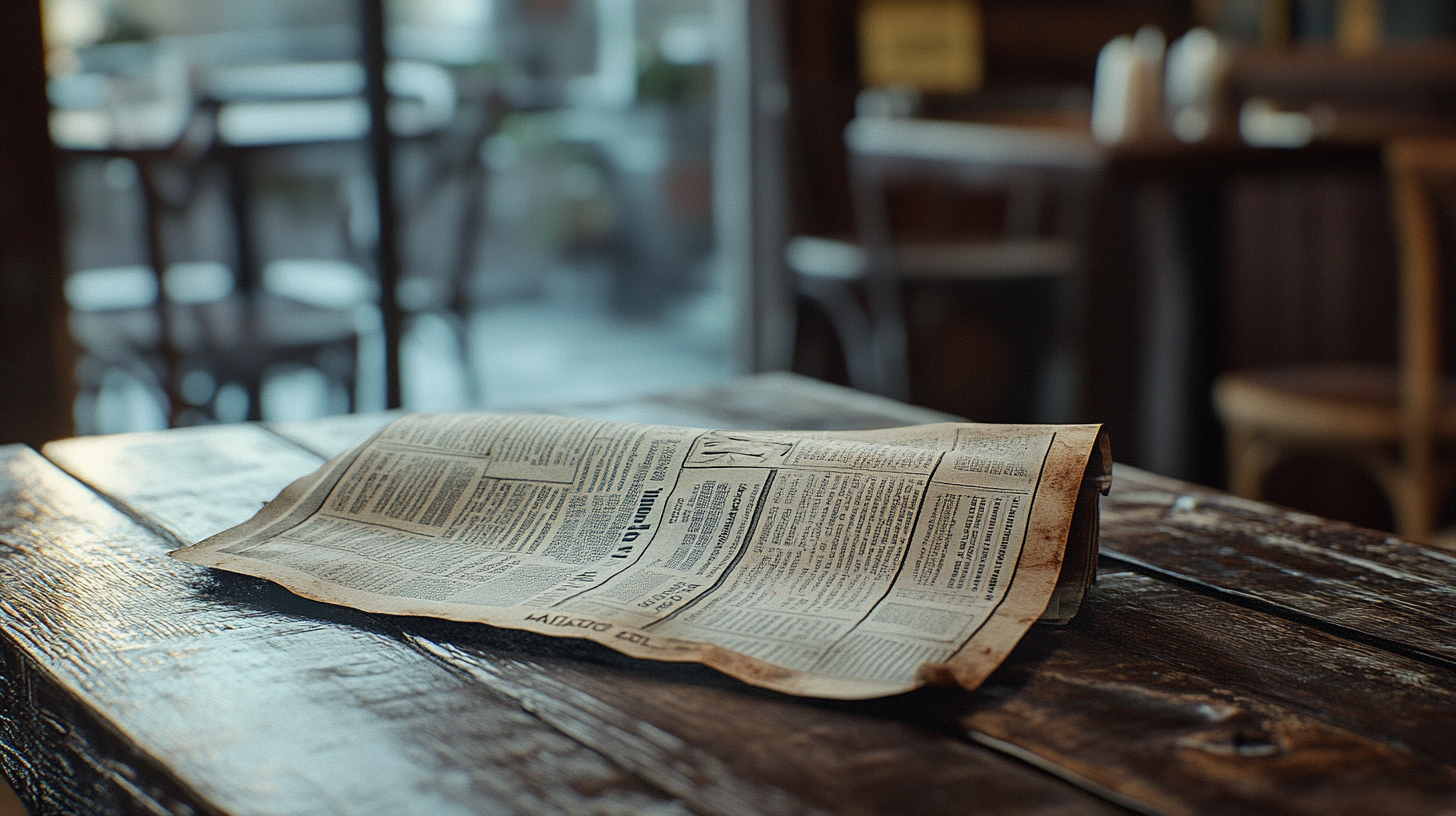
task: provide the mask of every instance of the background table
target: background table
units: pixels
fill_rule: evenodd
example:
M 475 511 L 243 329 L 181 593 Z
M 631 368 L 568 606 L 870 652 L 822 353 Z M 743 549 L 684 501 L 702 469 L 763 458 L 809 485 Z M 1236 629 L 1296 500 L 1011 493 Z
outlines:
M 47 447 L 47 458 L 21 446 L 0 449 L 0 764 L 33 813 L 770 814 L 1453 813 L 1456 800 L 1456 559 L 1387 537 L 1120 467 L 1105 503 L 1100 576 L 1079 618 L 1066 627 L 1035 627 L 1000 670 L 977 692 L 933 688 L 881 700 L 846 702 L 794 698 L 746 686 L 705 668 L 634 660 L 586 642 L 428 619 L 375 615 L 301 599 L 265 581 L 204 569 L 166 558 L 167 550 L 246 518 L 277 491 L 388 418 L 360 415 L 288 426 L 234 425 L 66 441 Z M 852 428 L 934 421 L 939 414 L 781 374 L 631 403 L 563 409 L 575 415 L 740 427 Z

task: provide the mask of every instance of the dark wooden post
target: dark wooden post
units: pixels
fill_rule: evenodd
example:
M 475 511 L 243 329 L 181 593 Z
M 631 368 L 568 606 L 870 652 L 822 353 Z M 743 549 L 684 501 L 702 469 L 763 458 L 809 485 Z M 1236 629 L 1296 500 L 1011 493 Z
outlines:
M 388 119 L 389 95 L 385 76 L 387 64 L 386 25 L 383 0 L 360 0 L 362 56 L 366 74 L 366 93 L 370 115 L 370 144 L 371 164 L 375 182 L 378 219 L 378 239 L 376 251 L 385 352 L 386 408 L 397 408 L 402 406 L 402 395 L 399 357 L 403 323 L 403 313 L 397 298 L 400 268 L 394 188 L 393 135 Z
M 0 3 L 0 112 L 0 215 L 0 443 L 22 442 L 34 445 L 73 433 L 74 365 L 76 355 L 67 331 L 61 253 L 61 230 L 54 149 L 48 137 L 44 61 L 39 4 L 35 2 Z

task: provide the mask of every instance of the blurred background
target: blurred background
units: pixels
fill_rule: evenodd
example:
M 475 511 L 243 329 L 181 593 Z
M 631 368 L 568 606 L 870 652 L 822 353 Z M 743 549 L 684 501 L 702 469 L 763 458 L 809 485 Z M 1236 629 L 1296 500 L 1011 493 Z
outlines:
M 790 370 L 985 421 L 1107 422 L 1119 460 L 1185 479 L 1225 483 L 1224 431 L 1208 395 L 1223 372 L 1322 362 L 1393 364 L 1397 360 L 1399 260 L 1381 151 L 1390 138 L 1456 131 L 1456 5 L 1437 0 L 258 0 L 47 0 L 2 11 L 0 258 L 4 258 L 2 442 L 252 419 L 283 421 L 361 410 L 494 410 L 606 401 L 721 381 L 741 372 Z M 1268 496 L 1293 506 L 1390 529 L 1393 512 L 1370 475 L 1338 458 L 1292 458 L 1270 473 Z
M 385 3 L 383 20 L 393 159 L 396 296 L 405 316 L 401 349 L 404 406 L 412 410 L 514 407 L 614 397 L 721 379 L 731 372 L 732 294 L 715 247 L 711 183 L 715 93 L 715 11 L 711 2 L 566 2 L 430 0 Z M 82 360 L 82 390 L 73 413 L 80 434 L 261 417 L 280 421 L 385 406 L 379 308 L 380 220 L 370 145 L 358 2 L 196 2 L 176 0 L 59 0 L 43 3 L 52 137 L 62 149 L 59 171 L 70 305 L 100 335 L 141 331 L 114 325 L 117 312 L 157 302 L 153 263 L 160 263 L 162 299 L 194 307 L 167 322 L 213 324 L 232 318 L 253 342 L 292 346 L 288 354 L 248 348 L 249 339 L 218 337 L 204 324 L 175 351 L 173 384 L 147 367 L 109 364 L 109 339 Z M 320 328 L 309 338 L 274 336 L 249 324 L 272 316 L 214 309 L 257 293 L 304 303 L 287 318 Z M 256 372 L 215 358 L 263 354 Z

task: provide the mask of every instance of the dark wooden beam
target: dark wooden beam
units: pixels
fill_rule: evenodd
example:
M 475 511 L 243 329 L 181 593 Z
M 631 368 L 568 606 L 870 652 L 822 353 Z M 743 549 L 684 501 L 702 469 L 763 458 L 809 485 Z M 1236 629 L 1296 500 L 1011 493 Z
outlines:
M 388 121 L 388 109 L 386 24 L 383 0 L 360 0 L 362 58 L 366 76 L 366 94 L 370 115 L 370 157 L 375 182 L 378 219 L 378 239 L 376 251 L 385 352 L 385 370 L 386 408 L 402 407 L 400 351 L 404 315 L 396 297 L 401 267 L 398 243 L 398 219 L 395 205 L 394 178 L 393 134 Z
M 0 3 L 0 211 L 0 443 L 22 442 L 34 445 L 73 433 L 72 415 L 74 351 L 67 332 L 63 292 L 60 219 L 53 148 L 48 136 L 44 60 L 38 2 Z

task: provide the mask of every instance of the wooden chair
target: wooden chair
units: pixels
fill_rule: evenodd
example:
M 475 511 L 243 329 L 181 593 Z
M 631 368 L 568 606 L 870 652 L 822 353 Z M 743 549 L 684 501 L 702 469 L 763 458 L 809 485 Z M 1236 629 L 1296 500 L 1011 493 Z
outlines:
M 426 268 L 402 270 L 400 284 L 393 293 L 376 286 L 381 312 L 388 295 L 410 316 L 429 312 L 443 315 L 454 334 L 469 404 L 478 403 L 482 389 L 468 355 L 469 288 L 476 259 L 487 181 L 480 150 L 506 115 L 496 83 L 465 75 L 457 77 L 442 66 L 413 60 L 392 60 L 387 73 L 395 151 L 412 172 L 396 174 L 396 241 L 414 244 L 440 243 L 440 214 L 450 217 L 452 200 L 456 211 L 451 252 Z M 232 67 L 215 71 L 209 87 L 219 102 L 219 135 L 235 190 L 233 210 L 239 239 L 241 279 L 270 289 L 267 271 L 261 273 L 247 207 L 252 175 L 271 169 L 276 175 L 329 180 L 344 188 L 367 174 L 361 154 L 345 149 L 346 145 L 361 146 L 367 132 L 362 68 L 352 61 Z M 356 235 L 355 224 L 372 224 L 374 202 L 341 194 L 347 262 L 373 286 L 369 272 L 379 235 Z M 301 289 L 308 289 L 309 261 L 288 261 Z M 322 264 L 338 268 L 337 260 Z
M 120 371 L 149 393 L 170 425 L 259 416 L 263 378 L 280 366 L 305 366 L 319 370 L 342 395 L 343 408 L 353 410 L 361 322 L 355 309 L 307 302 L 292 292 L 270 293 L 256 281 L 247 233 L 240 228 L 236 243 L 240 258 L 235 270 L 216 262 L 177 263 L 170 246 L 180 232 L 171 222 L 189 218 L 209 188 L 205 181 L 219 154 L 221 109 L 215 102 L 196 98 L 190 68 L 176 48 L 150 43 L 98 47 L 82 56 L 87 72 L 69 79 L 82 90 L 56 94 L 64 103 L 51 113 L 51 134 L 64 159 L 78 162 L 118 161 L 134 167 L 144 231 L 142 266 L 79 269 L 68 281 L 69 327 L 83 354 L 77 371 L 80 406 L 97 403 L 109 372 Z M 240 389 L 246 394 L 242 412 L 224 409 L 222 395 Z M 232 201 L 235 225 L 246 222 L 247 201 Z M 80 430 L 95 431 L 96 418 L 77 410 Z M 90 290 L 90 297 L 72 297 L 81 290 Z
M 1392 210 L 1400 254 L 1400 358 L 1398 367 L 1350 366 L 1311 366 L 1226 374 L 1214 382 L 1214 405 L 1228 432 L 1229 489 L 1239 496 L 1260 499 L 1269 470 L 1290 454 L 1309 451 L 1340 453 L 1362 465 L 1373 475 L 1391 502 L 1397 533 L 1412 540 L 1430 542 L 1435 531 L 1441 495 L 1450 482 L 1452 459 L 1444 445 L 1456 438 L 1456 384 L 1442 376 L 1439 208 L 1434 193 L 1443 185 L 1456 190 L 1456 139 L 1412 138 L 1389 141 L 1384 152 Z
M 1103 151 L 1087 135 L 1053 130 L 888 117 L 856 118 L 846 130 L 859 245 L 818 238 L 796 238 L 787 246 L 786 261 L 795 273 L 800 293 L 825 308 L 840 336 L 853 386 L 904 400 L 908 394 L 908 364 L 901 290 L 906 281 L 978 281 L 1016 279 L 1051 279 L 1057 283 L 1055 302 L 1038 326 L 1051 325 L 1052 351 L 1042 367 L 1036 403 L 1039 420 L 1064 421 L 1072 416 L 1080 372 L 1076 344 L 1082 323 L 1084 231 L 1093 176 L 1103 163 Z M 996 239 L 909 242 L 894 234 L 886 195 L 892 185 L 907 182 L 950 184 L 959 189 L 1002 193 L 1006 201 L 1004 234 Z M 850 286 L 862 287 L 866 307 L 861 307 Z M 1048 219 L 1046 203 L 1056 200 L 1056 219 Z M 1055 221 L 1055 234 L 1047 235 L 1047 221 Z

